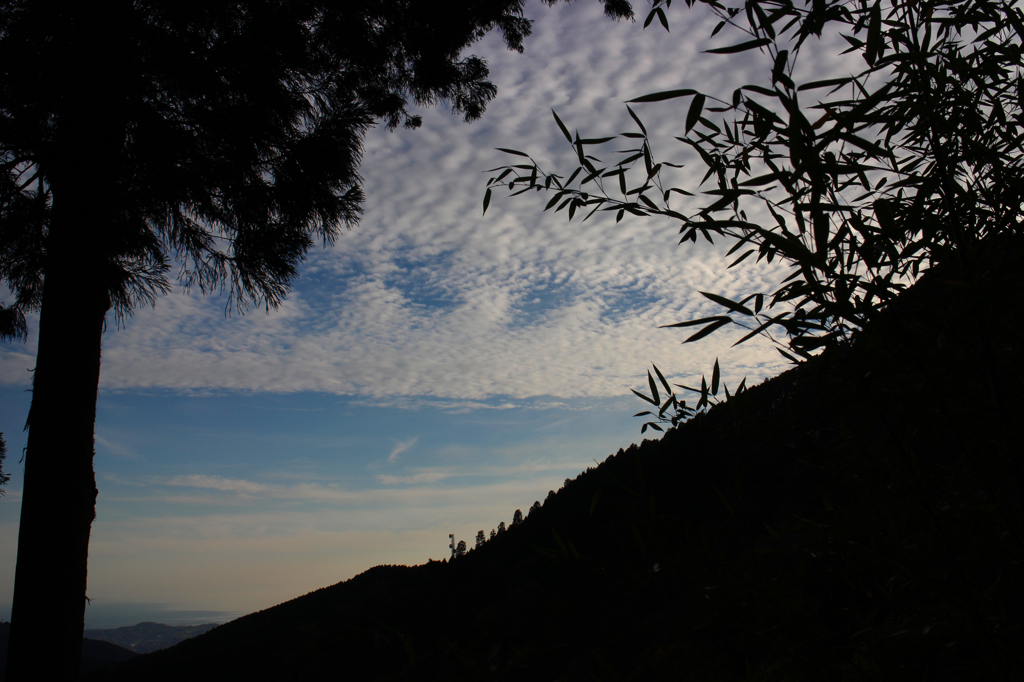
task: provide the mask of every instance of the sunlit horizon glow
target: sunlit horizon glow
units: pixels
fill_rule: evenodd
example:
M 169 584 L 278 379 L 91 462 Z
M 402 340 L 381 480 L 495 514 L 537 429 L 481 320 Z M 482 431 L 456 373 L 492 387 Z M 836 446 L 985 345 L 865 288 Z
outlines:
M 277 311 L 225 316 L 225 298 L 177 290 L 129 318 L 122 330 L 109 321 L 104 344 L 96 434 L 96 470 L 100 494 L 90 550 L 88 627 L 113 627 L 145 620 L 215 622 L 271 606 L 382 564 L 417 564 L 447 557 L 448 532 L 472 546 L 477 530 L 488 531 L 613 452 L 640 440 L 639 403 L 628 390 L 643 387 L 651 361 L 675 382 L 697 381 L 719 358 L 727 385 L 754 384 L 785 369 L 786 363 L 763 339 L 730 348 L 742 331 L 725 329 L 700 343 L 680 346 L 685 334 L 660 326 L 720 312 L 699 290 L 735 297 L 770 288 L 789 272 L 781 264 L 747 263 L 727 271 L 726 245 L 676 245 L 678 228 L 669 221 L 596 215 L 585 223 L 543 210 L 545 195 L 495 196 L 486 216 L 480 215 L 487 170 L 509 161 L 496 147 L 522 148 L 551 170 L 572 170 L 572 155 L 550 113 L 585 135 L 609 135 L 635 129 L 622 101 L 650 92 L 690 86 L 725 93 L 747 82 L 760 82 L 771 66 L 754 58 L 702 55 L 715 22 L 701 9 L 671 11 L 672 30 L 607 20 L 596 1 L 546 8 L 535 1 L 527 9 L 535 24 L 524 55 L 507 52 L 498 36 L 488 36 L 471 51 L 486 58 L 499 93 L 481 120 L 468 126 L 442 108 L 425 110 L 419 131 L 374 129 L 367 135 L 361 172 L 367 197 L 362 223 L 330 248 L 311 250 L 295 288 Z M 32 317 L 28 343 L 0 344 L 0 428 L 7 439 L 12 480 L 0 502 L 0 618 L 12 595 L 22 473 L 19 464 L 38 326 Z M 687 101 L 634 107 L 670 160 L 689 162 L 671 134 L 679 132 Z M 675 179 L 696 186 L 701 176 L 685 167 Z

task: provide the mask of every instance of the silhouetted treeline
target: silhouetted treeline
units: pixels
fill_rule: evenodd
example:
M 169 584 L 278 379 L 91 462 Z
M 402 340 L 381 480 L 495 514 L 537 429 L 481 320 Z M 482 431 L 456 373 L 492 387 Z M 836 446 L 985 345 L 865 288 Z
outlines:
M 1013 483 L 1024 396 L 989 385 L 978 370 L 979 346 L 990 347 L 1006 386 L 1020 386 L 1024 368 L 1020 339 L 1024 261 L 1022 244 L 1008 241 L 992 246 L 970 288 L 936 270 L 929 273 L 856 338 L 689 421 L 660 439 L 624 449 L 570 481 L 516 526 L 458 560 L 413 567 L 377 567 L 347 581 L 233 622 L 171 649 L 138 658 L 93 680 L 169 680 L 235 677 L 309 679 L 343 672 L 357 680 L 570 680 L 1013 680 L 1024 679 L 1024 553 L 1019 492 Z M 997 324 L 984 330 L 970 323 L 975 312 Z

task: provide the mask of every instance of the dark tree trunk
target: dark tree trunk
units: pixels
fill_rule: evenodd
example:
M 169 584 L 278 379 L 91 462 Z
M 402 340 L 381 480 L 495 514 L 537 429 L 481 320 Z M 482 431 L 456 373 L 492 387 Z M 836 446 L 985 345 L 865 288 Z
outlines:
M 93 466 L 94 432 L 104 318 L 111 304 L 110 288 L 119 268 L 125 208 L 116 204 L 125 200 L 124 151 L 126 131 L 122 47 L 117 40 L 118 13 L 128 3 L 120 2 L 65 3 L 54 19 L 52 57 L 60 64 L 52 141 L 41 154 L 40 165 L 52 192 L 52 209 L 46 244 L 43 294 L 40 308 L 39 339 L 31 405 L 7 670 L 8 682 L 73 680 L 79 677 L 86 602 L 88 548 L 97 495 Z
M 37 361 L 34 376 L 21 517 L 7 669 L 7 681 L 78 679 L 85 610 L 88 546 L 97 493 L 93 468 L 95 416 L 100 366 L 101 338 L 109 297 L 93 257 L 96 248 L 81 243 L 96 234 L 62 210 L 59 200 L 55 200 L 40 318 Z
M 53 135 L 40 156 L 40 167 L 53 194 L 47 241 L 39 322 L 39 340 L 29 421 L 29 441 L 25 461 L 25 488 L 18 538 L 6 680 L 78 680 L 82 654 L 90 532 L 96 513 L 96 480 L 92 466 L 103 318 L 111 306 L 110 293 L 122 248 L 118 230 L 124 228 L 125 170 L 126 100 L 121 62 L 117 13 L 128 3 L 119 2 L 62 2 L 54 6 L 50 58 L 60 64 L 51 128 Z
M 97 493 L 93 468 L 93 441 L 105 292 L 101 287 L 99 297 L 80 281 L 64 274 L 47 277 L 40 326 L 39 348 L 34 382 L 28 442 L 7 671 L 7 680 L 64 680 L 78 677 L 84 621 L 88 549 Z

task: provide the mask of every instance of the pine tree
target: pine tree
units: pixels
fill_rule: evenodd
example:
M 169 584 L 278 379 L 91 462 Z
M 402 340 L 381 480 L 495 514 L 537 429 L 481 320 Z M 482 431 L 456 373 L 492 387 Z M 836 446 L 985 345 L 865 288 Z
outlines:
M 2 432 L 0 432 L 0 486 L 4 485 L 10 481 L 10 475 L 3 473 L 3 465 L 6 455 L 6 444 Z M 0 489 L 0 496 L 6 494 L 4 490 Z
M 84 617 L 88 546 L 97 492 L 92 462 L 102 334 L 109 311 L 120 319 L 169 290 L 170 260 L 179 260 L 182 284 L 207 292 L 227 289 L 231 308 L 276 307 L 289 290 L 307 250 L 317 242 L 328 244 L 359 219 L 363 196 L 357 172 L 364 132 L 375 123 L 416 127 L 421 121 L 407 107 L 444 102 L 468 121 L 478 118 L 495 92 L 484 62 L 461 51 L 496 27 L 511 49 L 519 50 L 531 24 L 522 16 L 523 0 L 478 0 L 466 3 L 390 3 L 377 0 L 133 0 L 12 0 L 0 4 L 0 276 L 14 298 L 0 305 L 0 338 L 25 338 L 27 312 L 40 312 L 10 637 L 7 680 L 70 679 L 78 675 Z M 608 14 L 630 16 L 628 2 L 604 0 Z

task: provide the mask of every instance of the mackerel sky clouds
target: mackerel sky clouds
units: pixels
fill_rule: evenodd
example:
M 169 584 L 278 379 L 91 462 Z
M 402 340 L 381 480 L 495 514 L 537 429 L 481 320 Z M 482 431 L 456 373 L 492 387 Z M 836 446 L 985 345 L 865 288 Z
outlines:
M 276 604 L 383 563 L 417 563 L 446 556 L 449 531 L 471 544 L 477 530 L 493 528 L 588 466 L 639 439 L 641 404 L 628 390 L 643 387 L 651 361 L 677 381 L 699 379 L 719 357 L 727 384 L 755 383 L 786 368 L 784 360 L 762 340 L 729 348 L 738 335 L 726 329 L 697 344 L 680 346 L 685 334 L 659 325 L 720 313 L 698 290 L 733 297 L 770 289 L 787 271 L 780 266 L 748 263 L 727 271 L 726 245 L 676 245 L 678 226 L 667 220 L 596 215 L 585 223 L 542 210 L 549 197 L 532 193 L 511 199 L 497 191 L 486 216 L 481 216 L 486 170 L 510 162 L 496 147 L 523 149 L 549 170 L 572 172 L 573 154 L 551 117 L 551 109 L 585 138 L 635 130 L 622 101 L 657 91 L 690 86 L 727 96 L 740 84 L 762 81 L 770 66 L 752 52 L 735 58 L 701 54 L 702 50 L 742 40 L 725 32 L 708 42 L 715 21 L 702 9 L 672 8 L 670 34 L 656 23 L 642 30 L 647 4 L 637 3 L 637 23 L 609 21 L 597 2 L 527 5 L 535 27 L 522 55 L 508 52 L 495 34 L 470 50 L 487 59 L 499 94 L 480 121 L 467 125 L 442 108 L 424 110 L 421 130 L 370 130 L 361 167 L 367 199 L 361 224 L 330 248 L 312 250 L 293 291 L 279 310 L 225 316 L 225 297 L 175 291 L 118 327 L 107 321 L 95 444 L 99 499 L 90 557 L 88 627 L 222 619 Z M 0 606 L 9 605 L 13 582 L 21 480 L 20 458 L 35 340 L 34 327 L 27 343 L 0 344 L 0 428 L 7 438 L 12 479 L 0 504 Z M 636 106 L 664 160 L 689 164 L 684 147 L 676 142 L 689 101 L 684 99 Z M 692 191 L 704 169 L 685 167 L 670 180 Z

